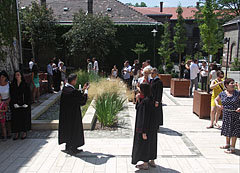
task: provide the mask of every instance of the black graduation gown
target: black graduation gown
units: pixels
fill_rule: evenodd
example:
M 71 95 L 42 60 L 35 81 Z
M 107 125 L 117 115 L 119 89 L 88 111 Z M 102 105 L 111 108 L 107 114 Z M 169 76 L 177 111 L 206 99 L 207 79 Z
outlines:
M 132 153 L 132 164 L 137 164 L 138 161 L 142 161 L 147 162 L 150 160 L 153 160 L 157 158 L 157 130 L 158 128 L 156 119 L 157 119 L 156 115 L 153 110 L 153 103 L 151 98 L 147 97 L 140 102 L 137 107 L 136 118 L 134 135 L 134 139 Z M 142 132 L 147 134 L 147 140 L 143 140 L 142 136 Z
M 26 132 L 29 130 L 31 130 L 31 95 L 30 88 L 27 83 L 23 82 L 22 81 L 18 87 L 17 83 L 12 83 L 10 86 L 10 96 L 11 98 L 10 105 L 12 116 L 11 122 L 12 124 L 12 132 L 15 133 L 22 132 Z M 26 108 L 20 107 L 22 108 L 14 108 L 14 104 L 19 104 L 17 105 L 21 106 L 25 104 L 29 106 Z
M 163 125 L 163 116 L 162 101 L 163 89 L 163 85 L 162 81 L 158 78 L 155 78 L 157 79 L 151 81 L 151 90 L 154 103 L 155 105 L 155 101 L 158 101 L 159 102 L 159 106 L 156 108 L 154 105 L 154 109 L 157 116 L 157 119 L 158 125 Z
M 82 116 L 80 106 L 82 106 L 86 104 L 87 99 L 87 95 L 83 94 L 79 91 L 70 86 L 64 86 L 61 96 L 60 101 L 60 105 L 59 126 L 59 144 L 65 143 L 70 146 L 76 148 L 84 145 L 84 137 L 82 121 Z
M 58 91 L 56 92 L 60 91 L 61 81 L 61 73 L 59 69 L 58 68 L 54 70 L 53 71 L 53 79 L 54 91 Z

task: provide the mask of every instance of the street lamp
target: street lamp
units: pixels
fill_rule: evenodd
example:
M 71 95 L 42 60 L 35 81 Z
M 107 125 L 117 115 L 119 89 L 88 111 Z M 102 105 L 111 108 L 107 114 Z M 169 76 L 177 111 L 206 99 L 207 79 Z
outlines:
M 21 65 L 20 69 L 22 70 L 23 59 L 22 56 L 22 45 L 21 30 L 20 22 L 19 11 L 19 2 L 20 1 L 16 0 L 16 6 L 17 20 L 18 30 L 19 44 L 19 48 L 20 62 L 20 67 Z
M 227 77 L 228 63 L 229 55 L 230 40 L 230 37 L 227 38 L 226 36 L 224 39 L 224 44 L 228 43 L 227 54 L 226 66 L 226 70 L 225 75 L 227 79 Z
M 155 53 L 155 38 L 158 31 L 155 29 L 154 28 L 151 32 L 153 33 L 154 41 L 154 68 L 156 66 L 155 57 L 156 56 Z

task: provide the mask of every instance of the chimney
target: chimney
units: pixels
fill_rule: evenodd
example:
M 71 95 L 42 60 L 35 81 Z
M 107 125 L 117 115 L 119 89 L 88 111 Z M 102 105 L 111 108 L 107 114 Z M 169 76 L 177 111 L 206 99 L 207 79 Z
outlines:
M 88 0 L 88 14 L 93 14 L 93 0 Z
M 41 6 L 46 6 L 46 0 L 41 0 L 40 3 L 41 1 Z
M 163 2 L 160 2 L 160 12 L 163 12 Z

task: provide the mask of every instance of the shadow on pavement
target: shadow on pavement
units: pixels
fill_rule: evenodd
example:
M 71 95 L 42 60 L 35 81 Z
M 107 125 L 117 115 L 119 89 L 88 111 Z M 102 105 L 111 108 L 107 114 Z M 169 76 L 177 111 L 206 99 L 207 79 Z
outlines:
M 111 158 L 115 157 L 114 155 L 99 153 L 93 153 L 88 151 L 84 151 L 80 153 L 73 156 L 79 158 L 85 161 L 86 162 L 96 165 L 100 165 L 104 164 Z
M 181 172 L 168 168 L 167 168 L 157 165 L 156 168 L 149 167 L 149 169 L 147 170 L 138 170 L 134 172 L 137 173 L 147 173 L 152 172 L 157 173 L 157 172 L 161 173 L 159 172 L 174 173 L 179 173 Z
M 160 133 L 171 136 L 182 136 L 182 133 L 180 133 L 174 130 L 164 127 L 160 127 L 160 130 L 159 128 L 158 133 Z

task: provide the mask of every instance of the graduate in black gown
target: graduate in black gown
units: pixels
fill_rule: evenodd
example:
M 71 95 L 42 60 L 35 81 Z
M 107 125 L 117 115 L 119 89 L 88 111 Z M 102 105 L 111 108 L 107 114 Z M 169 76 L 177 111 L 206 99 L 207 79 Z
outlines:
M 10 104 L 12 115 L 12 132 L 15 133 L 13 140 L 16 140 L 20 137 L 20 133 L 23 132 L 21 139 L 25 139 L 27 136 L 27 131 L 31 130 L 31 92 L 29 87 L 27 83 L 26 83 L 22 74 L 19 70 L 14 73 L 14 77 L 13 81 L 10 86 L 10 95 L 11 99 Z
M 59 90 L 60 92 L 61 80 L 61 72 L 57 66 L 55 65 L 57 64 L 53 64 L 53 79 L 54 91 L 58 92 Z
M 157 119 L 156 115 L 153 110 L 153 102 L 151 97 L 150 86 L 150 85 L 146 83 L 142 83 L 140 86 L 140 92 L 144 95 L 144 99 L 139 103 L 137 107 L 136 118 L 134 135 L 134 139 L 132 153 L 132 164 L 137 164 L 138 161 L 142 161 L 145 163 L 138 165 L 136 165 L 137 168 L 142 169 L 148 169 L 148 165 L 155 167 L 156 167 L 154 161 L 157 157 L 157 128 L 158 130 L 157 123 Z
M 164 125 L 163 124 L 163 115 L 162 102 L 163 88 L 163 84 L 159 77 L 158 76 L 158 70 L 155 68 L 153 68 L 151 72 L 152 79 L 151 82 L 151 91 L 154 103 L 154 110 L 156 114 L 157 118 L 158 126 Z
M 86 83 L 83 88 L 83 92 L 74 88 L 76 84 L 77 80 L 77 76 L 76 74 L 72 74 L 68 76 L 68 81 L 63 88 L 60 100 L 60 105 L 59 126 L 59 144 L 66 143 L 66 151 L 70 153 L 71 154 L 76 154 L 82 151 L 83 150 L 78 150 L 77 148 L 84 145 L 84 137 L 82 121 L 82 116 L 80 106 L 82 106 L 86 104 L 87 100 L 87 92 L 88 86 Z

